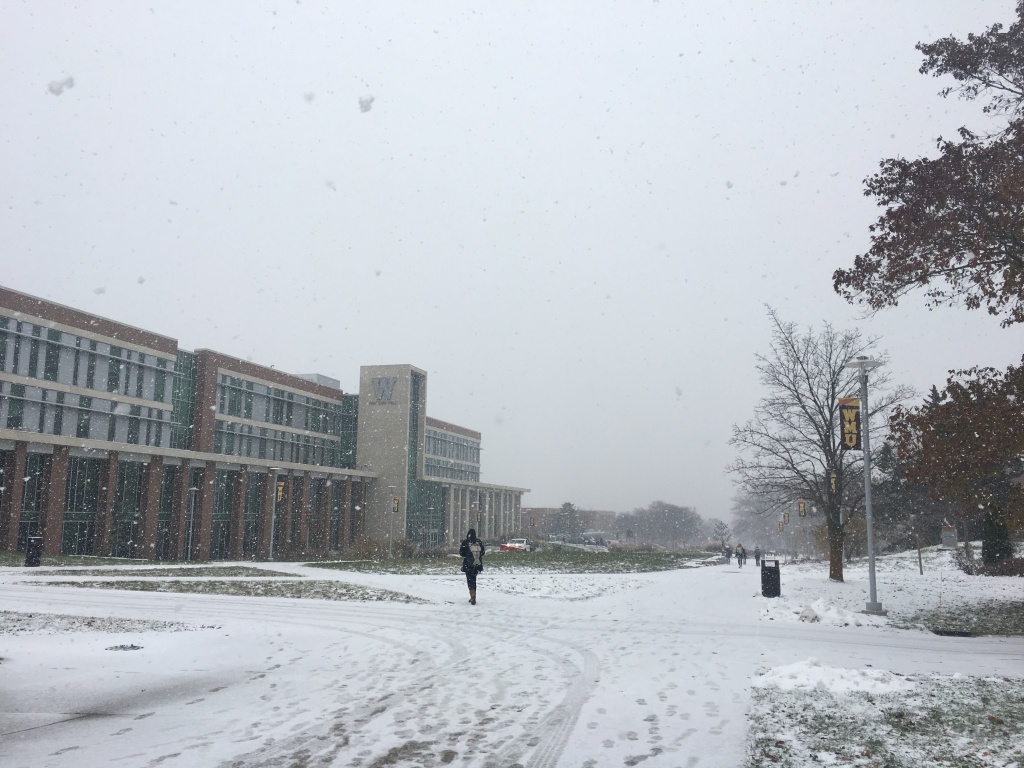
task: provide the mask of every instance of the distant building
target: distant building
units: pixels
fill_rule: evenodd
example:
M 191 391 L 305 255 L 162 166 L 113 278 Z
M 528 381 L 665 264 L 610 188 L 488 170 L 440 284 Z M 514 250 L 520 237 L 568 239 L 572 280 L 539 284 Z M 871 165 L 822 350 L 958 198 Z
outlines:
M 187 560 L 234 559 L 316 555 L 349 548 L 361 534 L 382 541 L 407 538 L 423 546 L 452 545 L 472 520 L 486 536 L 499 537 L 520 531 L 521 488 L 480 483 L 480 433 L 426 417 L 426 373 L 410 366 L 363 366 L 359 394 L 345 394 L 338 380 L 321 374 L 292 375 L 210 350 L 182 351 L 177 340 L 0 287 L 0 550 L 23 550 L 28 536 L 42 536 L 45 555 L 62 553 Z
M 585 531 L 615 531 L 616 512 L 573 508 L 570 514 L 566 514 L 562 507 L 531 507 L 522 509 L 523 529 L 524 535 L 541 537 L 562 536 L 569 538 L 580 538 Z

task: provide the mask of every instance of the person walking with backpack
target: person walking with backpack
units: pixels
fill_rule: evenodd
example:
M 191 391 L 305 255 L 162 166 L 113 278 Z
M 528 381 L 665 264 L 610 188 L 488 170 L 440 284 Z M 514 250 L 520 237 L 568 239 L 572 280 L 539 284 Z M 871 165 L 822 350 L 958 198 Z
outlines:
M 477 538 L 475 529 L 469 529 L 466 538 L 462 541 L 459 553 L 463 560 L 461 570 L 465 573 L 470 597 L 469 601 L 471 605 L 476 605 L 476 578 L 478 573 L 483 571 L 483 557 L 485 553 L 484 543 Z

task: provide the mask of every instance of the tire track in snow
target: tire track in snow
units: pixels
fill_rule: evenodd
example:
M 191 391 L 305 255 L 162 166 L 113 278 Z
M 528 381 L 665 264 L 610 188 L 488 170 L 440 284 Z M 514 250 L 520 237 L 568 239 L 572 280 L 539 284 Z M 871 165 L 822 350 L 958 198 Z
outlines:
M 533 738 L 525 744 L 520 740 L 513 741 L 512 745 L 497 754 L 500 766 L 519 765 L 524 754 L 531 753 L 525 764 L 527 768 L 557 768 L 562 753 L 577 722 L 583 706 L 590 696 L 600 676 L 600 662 L 595 654 L 574 644 L 548 637 L 538 636 L 535 631 L 507 630 L 491 627 L 497 636 L 507 641 L 524 641 L 516 646 L 519 651 L 528 650 L 549 660 L 562 669 L 568 682 L 568 688 L 562 700 L 544 714 L 542 726 L 532 731 Z M 555 645 L 556 649 L 542 648 L 540 642 Z M 577 659 L 567 656 L 566 650 Z
M 587 700 L 598 679 L 600 667 L 597 657 L 591 651 L 568 646 L 582 657 L 582 669 L 563 657 L 561 661 L 572 681 L 566 696 L 550 715 L 551 721 L 541 733 L 541 740 L 527 764 L 527 768 L 556 768 L 569 737 L 576 725 L 583 705 Z

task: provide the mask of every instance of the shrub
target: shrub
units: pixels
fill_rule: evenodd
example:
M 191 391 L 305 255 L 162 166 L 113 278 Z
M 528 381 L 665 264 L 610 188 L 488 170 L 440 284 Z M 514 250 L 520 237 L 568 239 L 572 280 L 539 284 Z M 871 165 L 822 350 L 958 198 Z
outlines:
M 387 545 L 365 535 L 359 535 L 354 541 L 350 550 L 351 555 L 358 559 L 379 559 L 387 555 Z
M 393 557 L 403 559 L 410 559 L 416 556 L 419 548 L 418 544 L 406 538 L 395 540 L 393 547 Z M 386 545 L 385 550 L 386 553 Z
M 664 551 L 664 548 L 657 547 L 650 543 L 643 543 L 629 544 L 621 542 L 612 542 L 608 544 L 608 548 L 609 552 L 633 553 L 652 553 L 656 551 Z
M 982 559 L 986 566 L 995 565 L 1013 557 L 1014 552 L 1008 527 L 1002 518 L 989 511 L 983 519 L 983 536 Z
M 973 548 L 970 542 L 964 542 L 963 548 L 958 547 L 953 550 L 953 559 L 958 568 L 969 575 L 977 575 L 980 571 L 979 564 L 974 560 Z
M 1009 558 L 997 563 L 984 565 L 980 570 L 980 574 L 988 576 L 1011 576 L 1024 577 L 1024 558 Z
M 449 548 L 444 547 L 426 548 L 420 547 L 416 552 L 415 556 L 419 558 L 429 559 L 444 558 L 450 554 Z

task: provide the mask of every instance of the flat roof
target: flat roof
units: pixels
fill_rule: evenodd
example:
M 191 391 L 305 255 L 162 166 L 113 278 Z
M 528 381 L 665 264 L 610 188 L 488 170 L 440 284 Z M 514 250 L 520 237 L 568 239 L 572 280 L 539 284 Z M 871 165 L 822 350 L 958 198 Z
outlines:
M 481 433 L 470 429 L 459 426 L 427 416 L 426 419 L 426 426 L 460 435 L 474 439 L 478 441 L 482 439 Z
M 55 322 L 69 327 L 147 348 L 173 356 L 177 354 L 178 344 L 176 339 L 132 326 L 0 286 L 0 308 Z

